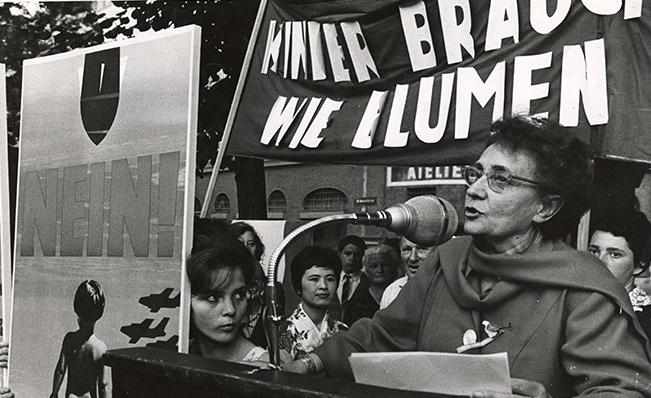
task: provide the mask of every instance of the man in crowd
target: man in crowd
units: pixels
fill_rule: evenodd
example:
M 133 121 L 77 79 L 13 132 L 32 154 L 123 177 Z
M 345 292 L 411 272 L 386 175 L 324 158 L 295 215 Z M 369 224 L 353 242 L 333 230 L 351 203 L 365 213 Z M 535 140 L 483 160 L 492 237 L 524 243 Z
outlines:
M 402 236 L 399 247 L 401 260 L 404 268 L 405 275 L 391 283 L 385 290 L 382 297 L 380 305 L 380 309 L 386 308 L 397 296 L 407 281 L 413 277 L 423 261 L 435 250 L 436 246 L 426 247 L 415 244 Z
M 337 291 L 337 295 L 345 313 L 346 309 L 346 305 L 348 301 L 353 295 L 355 291 L 361 284 L 366 285 L 366 277 L 362 271 L 362 260 L 366 247 L 365 242 L 357 236 L 353 235 L 348 235 L 339 241 L 337 248 L 342 265 L 342 271 L 340 282 Z

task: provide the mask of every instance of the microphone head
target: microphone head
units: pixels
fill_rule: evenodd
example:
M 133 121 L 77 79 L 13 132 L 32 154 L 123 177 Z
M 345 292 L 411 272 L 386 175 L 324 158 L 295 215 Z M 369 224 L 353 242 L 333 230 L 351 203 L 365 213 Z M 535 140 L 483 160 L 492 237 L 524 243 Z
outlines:
M 402 235 L 407 239 L 419 245 L 426 246 L 432 246 L 439 245 L 451 239 L 458 227 L 458 216 L 453 206 L 446 200 L 433 195 L 425 195 L 412 198 L 403 204 L 399 204 L 391 207 L 385 211 L 391 215 L 391 224 L 386 228 Z

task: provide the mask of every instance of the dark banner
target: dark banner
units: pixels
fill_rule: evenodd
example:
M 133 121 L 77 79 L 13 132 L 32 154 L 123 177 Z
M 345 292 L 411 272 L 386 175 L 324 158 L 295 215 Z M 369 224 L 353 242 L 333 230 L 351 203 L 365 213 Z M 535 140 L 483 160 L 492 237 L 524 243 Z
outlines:
M 546 116 L 572 128 L 571 132 L 606 154 L 651 161 L 651 139 L 644 129 L 651 105 L 648 85 L 650 66 L 649 4 L 643 5 L 641 0 L 614 1 L 592 0 L 523 1 L 509 0 L 477 1 L 463 0 L 415 1 L 293 1 L 271 0 L 263 5 L 263 18 L 254 38 L 255 46 L 234 111 L 227 153 L 246 156 L 314 162 L 402 165 L 462 164 L 474 160 L 484 145 L 490 123 L 504 115 L 522 113 Z

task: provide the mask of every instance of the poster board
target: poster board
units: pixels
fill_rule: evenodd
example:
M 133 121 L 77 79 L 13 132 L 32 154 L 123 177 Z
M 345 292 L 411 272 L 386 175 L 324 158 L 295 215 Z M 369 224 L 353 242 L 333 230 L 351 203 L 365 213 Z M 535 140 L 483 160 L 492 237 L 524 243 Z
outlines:
M 12 389 L 19 397 L 49 396 L 65 335 L 67 349 L 83 344 L 73 303 L 78 285 L 88 279 L 99 281 L 105 297 L 105 308 L 94 329 L 94 334 L 108 349 L 149 345 L 182 351 L 187 349 L 187 324 L 189 317 L 189 294 L 183 263 L 191 247 L 193 217 L 200 38 L 200 27 L 190 26 L 146 35 L 137 38 L 25 61 L 23 68 L 22 108 L 15 257 L 13 324 L 10 359 Z M 66 370 L 67 379 L 73 370 L 70 366 Z M 93 348 L 102 346 L 95 341 Z

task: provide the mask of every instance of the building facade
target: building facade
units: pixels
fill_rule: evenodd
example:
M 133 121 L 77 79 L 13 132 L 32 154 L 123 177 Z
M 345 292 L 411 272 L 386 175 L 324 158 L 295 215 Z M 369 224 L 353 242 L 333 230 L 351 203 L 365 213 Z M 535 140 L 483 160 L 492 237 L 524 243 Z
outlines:
M 394 167 L 345 165 L 303 164 L 290 162 L 268 161 L 265 165 L 268 219 L 282 219 L 297 223 L 303 223 L 329 215 L 381 210 L 419 195 L 434 194 L 450 201 L 462 219 L 464 198 L 466 186 L 461 176 L 461 168 L 457 166 L 423 167 Z M 218 176 L 212 203 L 209 207 L 209 218 L 238 219 L 237 191 L 233 172 L 221 170 Z M 353 225 L 335 225 L 320 228 L 314 232 L 313 243 L 333 246 L 345 234 L 356 234 L 370 242 L 397 236 L 378 227 Z M 210 178 L 209 174 L 197 182 L 196 206 L 201 207 Z

